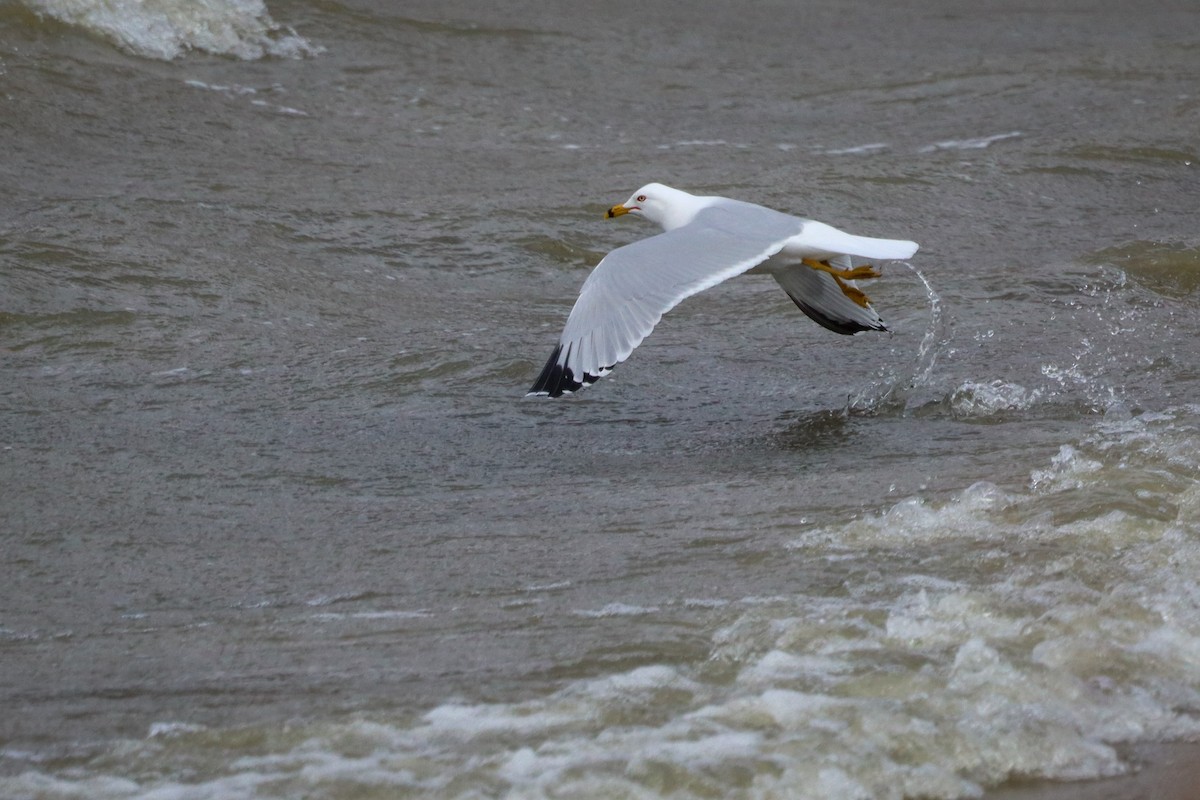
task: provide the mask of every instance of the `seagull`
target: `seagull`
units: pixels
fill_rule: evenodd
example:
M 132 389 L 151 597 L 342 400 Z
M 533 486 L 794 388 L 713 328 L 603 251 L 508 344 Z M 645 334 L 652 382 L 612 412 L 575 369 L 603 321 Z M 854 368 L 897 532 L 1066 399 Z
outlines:
M 759 205 L 718 196 L 699 196 L 655 182 L 636 190 L 626 202 L 609 208 L 607 218 L 636 215 L 661 225 L 664 232 L 610 251 L 585 280 L 559 341 L 527 395 L 558 397 L 575 392 L 603 377 L 633 352 L 666 313 L 686 298 L 743 273 L 769 273 L 807 317 L 835 333 L 850 335 L 863 331 L 888 331 L 886 325 L 853 281 L 880 276 L 870 264 L 852 266 L 850 256 L 873 260 L 909 259 L 918 249 L 916 242 L 856 236 L 817 221 L 797 217 Z

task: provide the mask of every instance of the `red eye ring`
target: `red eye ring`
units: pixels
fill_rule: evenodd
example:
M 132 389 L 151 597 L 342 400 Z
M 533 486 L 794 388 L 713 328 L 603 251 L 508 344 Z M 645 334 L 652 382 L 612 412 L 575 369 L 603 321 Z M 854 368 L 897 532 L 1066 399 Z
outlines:
M 647 198 L 646 197 L 645 195 L 639 195 L 636 199 L 637 202 L 645 202 Z

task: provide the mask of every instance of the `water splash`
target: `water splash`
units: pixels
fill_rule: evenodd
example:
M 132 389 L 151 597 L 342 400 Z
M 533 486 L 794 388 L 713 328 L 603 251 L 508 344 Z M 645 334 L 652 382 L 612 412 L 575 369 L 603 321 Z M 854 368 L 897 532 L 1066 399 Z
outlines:
M 1025 411 L 1041 400 L 1043 393 L 1041 389 L 1030 389 L 1020 384 L 997 379 L 988 382 L 968 381 L 961 384 L 950 394 L 949 403 L 951 411 L 957 419 L 985 419 L 1004 413 Z
M 925 332 L 919 345 L 913 365 L 906 377 L 893 377 L 882 384 L 871 387 L 849 400 L 846 411 L 856 413 L 872 413 L 891 406 L 905 406 L 909 397 L 913 391 L 929 383 L 938 359 L 949 344 L 949 331 L 943 315 L 941 298 L 925 275 L 909 262 L 900 262 L 921 281 L 925 290 L 930 310 L 929 319 Z
M 924 286 L 930 306 L 930 319 L 924 336 L 918 349 L 915 369 L 905 388 L 910 390 L 925 385 L 928 381 L 936 364 L 938 357 L 948 344 L 949 339 L 947 327 L 943 323 L 941 300 L 929 281 L 921 271 L 907 262 L 903 262 L 918 278 Z
M 1095 412 L 1124 413 L 1134 401 L 1125 383 L 1130 364 L 1144 359 L 1129 345 L 1136 334 L 1146 335 L 1143 302 L 1137 302 L 1138 290 L 1123 270 L 1106 266 L 1096 277 L 1092 277 L 1080 288 L 1079 297 L 1068 300 L 1065 311 L 1057 310 L 1050 318 L 1078 332 L 1078 339 L 1056 357 L 1046 359 L 1040 366 L 1040 373 L 1045 380 L 1044 391 L 1047 399 L 1060 401 L 1078 398 Z

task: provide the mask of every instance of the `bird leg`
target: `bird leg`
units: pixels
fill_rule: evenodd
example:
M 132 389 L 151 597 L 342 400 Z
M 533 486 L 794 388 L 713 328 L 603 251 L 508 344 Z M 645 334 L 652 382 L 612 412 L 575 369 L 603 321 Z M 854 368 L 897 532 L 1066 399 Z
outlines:
M 817 261 L 813 259 L 805 258 L 801 262 L 816 270 L 827 272 L 836 277 L 844 280 L 867 279 L 882 277 L 871 265 L 866 264 L 850 269 L 841 269 L 833 267 L 828 260 Z
M 879 273 L 870 265 L 863 265 L 850 269 L 841 269 L 833 267 L 827 260 L 818 261 L 814 259 L 804 258 L 802 263 L 816 270 L 829 273 L 843 293 L 851 300 L 861 307 L 865 308 L 869 306 L 870 300 L 861 290 L 844 282 L 845 280 L 866 279 L 881 277 Z

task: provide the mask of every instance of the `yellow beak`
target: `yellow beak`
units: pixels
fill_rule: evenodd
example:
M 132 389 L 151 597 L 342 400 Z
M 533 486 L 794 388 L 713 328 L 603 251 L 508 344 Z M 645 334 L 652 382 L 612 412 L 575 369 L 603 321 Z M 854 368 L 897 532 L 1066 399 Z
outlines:
M 629 209 L 622 204 L 611 207 L 607 212 L 606 217 L 608 218 L 612 218 L 624 215 L 629 213 Z

